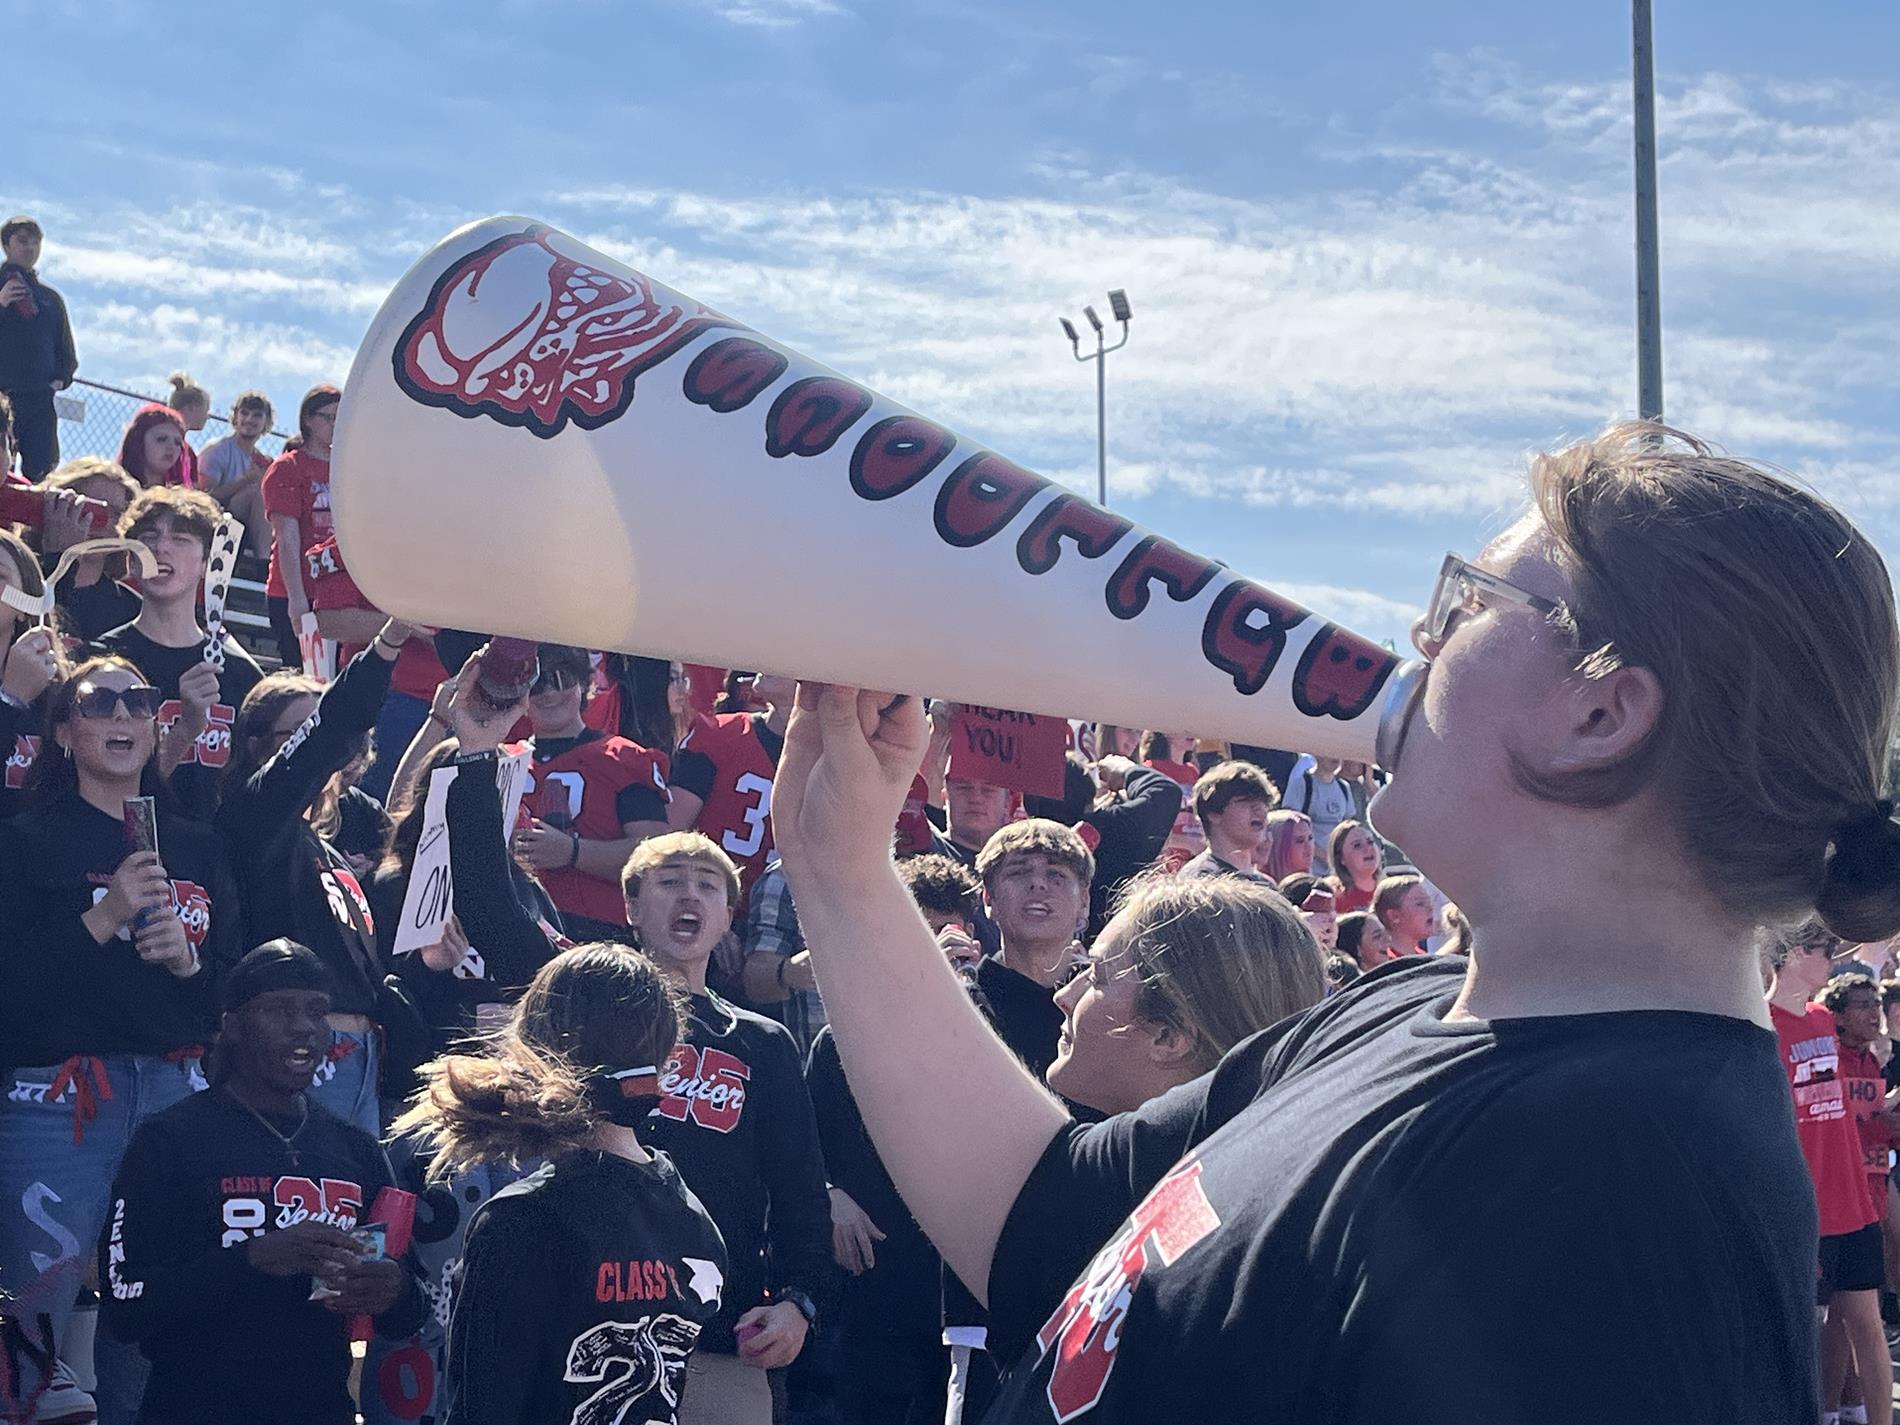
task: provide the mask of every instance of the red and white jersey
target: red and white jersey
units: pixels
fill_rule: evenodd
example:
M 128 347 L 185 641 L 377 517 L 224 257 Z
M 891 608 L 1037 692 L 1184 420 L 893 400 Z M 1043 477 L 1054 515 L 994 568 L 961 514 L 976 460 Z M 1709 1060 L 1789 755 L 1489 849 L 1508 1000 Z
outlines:
M 574 833 L 586 840 L 615 840 L 623 837 L 626 822 L 664 821 L 669 797 L 666 759 L 630 740 L 616 736 L 604 736 L 590 729 L 581 737 L 534 744 L 522 807 L 539 821 Z M 559 910 L 612 924 L 626 924 L 623 896 L 617 880 L 605 880 L 572 867 L 541 871 L 541 881 Z
M 772 784 L 783 739 L 770 730 L 763 715 L 737 713 L 698 716 L 674 758 L 672 783 L 700 797 L 703 803 L 695 827 L 719 845 L 739 868 L 745 893 L 763 871 L 774 845 L 770 823 Z

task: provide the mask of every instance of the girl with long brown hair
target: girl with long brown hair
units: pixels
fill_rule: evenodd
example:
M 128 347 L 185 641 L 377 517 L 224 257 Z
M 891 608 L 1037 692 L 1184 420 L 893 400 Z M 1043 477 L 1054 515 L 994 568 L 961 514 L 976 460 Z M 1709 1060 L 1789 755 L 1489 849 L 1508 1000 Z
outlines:
M 542 1166 L 486 1203 L 470 1228 L 450 1323 L 444 1418 L 448 1425 L 529 1425 L 573 1418 L 674 1420 L 698 1332 L 720 1305 L 727 1262 L 719 1232 L 664 1153 L 643 1147 L 636 1131 L 662 1099 L 658 1078 L 679 1040 L 683 1013 L 677 994 L 645 955 L 623 946 L 598 942 L 562 952 L 538 972 L 506 1025 L 479 1053 L 451 1054 L 428 1067 L 427 1086 L 396 1128 L 425 1140 L 438 1178 L 483 1163 Z

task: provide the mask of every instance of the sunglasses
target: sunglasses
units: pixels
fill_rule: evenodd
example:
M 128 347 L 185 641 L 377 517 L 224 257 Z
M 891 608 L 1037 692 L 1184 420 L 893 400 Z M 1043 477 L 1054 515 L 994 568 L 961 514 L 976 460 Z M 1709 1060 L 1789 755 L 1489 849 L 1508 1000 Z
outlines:
M 161 690 L 148 685 L 134 685 L 123 690 L 87 684 L 81 686 L 73 702 L 74 711 L 78 716 L 90 720 L 111 719 L 122 705 L 130 718 L 142 720 L 155 718 L 163 700 Z
M 580 686 L 582 679 L 577 673 L 569 669 L 555 668 L 541 673 L 532 684 L 531 691 L 536 694 L 563 691 Z
M 1497 603 L 1508 603 L 1531 609 L 1551 621 L 1574 626 L 1574 619 L 1568 607 L 1560 601 L 1533 594 L 1496 575 L 1480 569 L 1455 553 L 1446 553 L 1425 617 L 1425 635 L 1434 641 L 1445 639 L 1459 616 L 1472 616 Z

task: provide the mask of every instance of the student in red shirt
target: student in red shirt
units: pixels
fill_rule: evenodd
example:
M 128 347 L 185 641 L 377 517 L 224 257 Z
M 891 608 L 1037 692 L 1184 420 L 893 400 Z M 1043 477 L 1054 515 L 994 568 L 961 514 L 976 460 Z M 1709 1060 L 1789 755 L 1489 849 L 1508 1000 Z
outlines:
M 1775 976 L 1767 999 L 1793 1095 L 1798 1136 L 1815 1188 L 1820 1234 L 1819 1302 L 1827 1311 L 1823 1335 L 1822 1400 L 1836 1411 L 1850 1361 L 1857 1370 L 1871 1425 L 1891 1425 L 1892 1364 L 1879 1311 L 1879 1293 L 1885 1280 L 1879 1201 L 1870 1193 L 1860 1133 L 1849 1105 L 1845 1070 L 1833 1012 L 1808 1000 L 1827 984 L 1831 956 L 1842 942 L 1816 922 L 1791 935 L 1775 954 Z
M 312 606 L 304 586 L 302 553 L 329 537 L 333 527 L 329 496 L 330 458 L 341 391 L 332 385 L 318 385 L 305 394 L 299 409 L 299 435 L 265 473 L 262 486 L 264 508 L 274 535 L 266 591 L 271 624 L 285 668 L 295 670 L 303 667 L 299 637 Z
M 1900 1095 L 1889 1091 L 1884 1064 L 1873 1046 L 1884 1034 L 1881 984 L 1867 974 L 1836 974 L 1817 999 L 1834 1015 L 1840 1046 L 1840 1073 L 1848 1103 L 1859 1129 L 1870 1198 L 1880 1216 L 1888 1283 L 1896 1280 L 1892 1264 L 1892 1244 L 1896 1228 L 1900 1228 L 1900 1191 L 1893 1186 L 1888 1172 L 1893 1149 L 1900 1146 Z M 1846 1350 L 1844 1323 L 1830 1322 L 1823 1350 Z M 1859 1393 L 1851 1383 L 1846 1394 L 1858 1403 Z
M 382 802 L 391 803 L 393 778 L 406 751 L 430 718 L 435 694 L 448 675 L 432 639 L 413 639 L 403 645 L 373 731 L 374 757 L 358 784 L 364 792 Z M 333 533 L 305 550 L 302 561 L 305 592 L 322 637 L 337 642 L 336 665 L 341 668 L 370 642 L 386 621 L 386 615 L 374 608 L 353 581 L 344 565 Z M 445 736 L 448 730 L 439 717 L 435 720 Z
M 673 757 L 669 778 L 673 799 L 669 820 L 674 829 L 696 829 L 716 842 L 740 869 L 743 902 L 764 870 L 772 852 L 769 817 L 772 780 L 790 712 L 794 688 L 792 680 L 774 675 L 754 674 L 743 685 L 763 701 L 765 711 L 698 714 Z
M 522 802 L 530 823 L 512 834 L 516 862 L 537 875 L 560 912 L 569 935 L 585 939 L 614 939 L 628 924 L 618 876 L 635 846 L 648 837 L 666 833 L 669 798 L 667 758 L 623 737 L 602 734 L 584 723 L 581 710 L 591 682 L 591 660 L 583 649 L 544 643 L 539 646 L 539 672 L 529 697 L 529 717 L 533 727 L 531 782 Z

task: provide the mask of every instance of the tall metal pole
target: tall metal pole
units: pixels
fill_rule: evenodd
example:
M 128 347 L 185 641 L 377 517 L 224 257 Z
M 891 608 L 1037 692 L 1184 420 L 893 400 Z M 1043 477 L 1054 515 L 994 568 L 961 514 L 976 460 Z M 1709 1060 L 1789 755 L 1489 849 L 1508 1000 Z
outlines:
M 1663 413 L 1654 79 L 1651 0 L 1632 0 L 1637 331 L 1638 341 L 1638 412 L 1643 419 L 1661 420 Z
M 1106 367 L 1105 335 L 1097 331 L 1098 350 L 1096 363 L 1098 394 L 1098 505 L 1106 509 L 1105 371 Z
M 1113 317 L 1121 326 L 1119 338 L 1112 346 L 1107 343 L 1105 327 L 1093 306 L 1085 306 L 1083 312 L 1096 337 L 1097 349 L 1093 354 L 1084 354 L 1075 324 L 1066 318 L 1058 319 L 1077 362 L 1095 362 L 1097 381 L 1098 476 L 1098 504 L 1106 508 L 1106 356 L 1127 344 L 1132 313 L 1125 289 L 1113 289 L 1108 293 Z

